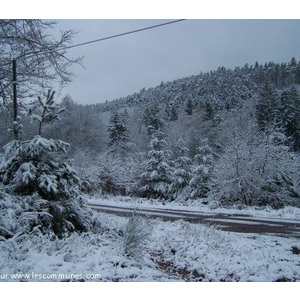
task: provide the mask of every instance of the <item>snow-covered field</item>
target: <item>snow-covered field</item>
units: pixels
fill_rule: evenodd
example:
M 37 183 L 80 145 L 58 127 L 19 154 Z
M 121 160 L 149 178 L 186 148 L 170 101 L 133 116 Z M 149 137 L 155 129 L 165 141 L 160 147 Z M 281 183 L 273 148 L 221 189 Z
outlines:
M 102 223 L 102 232 L 97 234 L 88 233 L 84 234 L 73 234 L 68 238 L 60 240 L 54 238 L 32 234 L 24 239 L 16 237 L 0 242 L 0 267 L 1 281 L 102 281 L 270 281 L 283 280 L 300 281 L 300 256 L 294 253 L 300 248 L 300 239 L 259 235 L 224 232 L 214 227 L 197 224 L 191 224 L 183 221 L 165 222 L 158 219 L 152 220 L 139 219 L 134 235 L 144 229 L 148 234 L 147 238 L 133 246 L 141 255 L 125 256 L 125 244 L 126 228 L 129 219 L 99 212 L 99 217 Z

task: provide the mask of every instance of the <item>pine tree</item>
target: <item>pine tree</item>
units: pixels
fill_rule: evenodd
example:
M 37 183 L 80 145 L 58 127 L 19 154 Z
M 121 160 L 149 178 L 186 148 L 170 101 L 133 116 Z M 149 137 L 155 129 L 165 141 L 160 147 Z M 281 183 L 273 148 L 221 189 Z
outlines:
M 259 99 L 256 109 L 257 113 L 257 120 L 259 125 L 261 129 L 265 129 L 270 126 L 275 126 L 279 124 L 280 120 L 280 104 L 278 95 L 275 89 L 269 82 L 270 81 L 266 81 L 260 98 Z
M 143 120 L 145 125 L 147 128 L 148 135 L 151 136 L 156 131 L 163 128 L 164 124 L 163 120 L 160 117 L 159 112 L 159 108 L 157 104 L 155 104 L 145 109 L 143 116 Z
M 55 104 L 54 97 L 55 92 L 50 90 L 49 89 L 47 95 L 45 95 L 45 99 L 43 99 L 39 96 L 37 101 L 33 102 L 32 104 L 28 106 L 27 111 L 28 109 L 28 114 L 31 118 L 39 123 L 38 134 L 39 135 L 43 134 L 42 133 L 42 126 L 44 123 L 48 123 L 52 121 L 53 120 L 60 120 L 59 115 L 61 113 L 66 110 L 65 109 L 65 108 L 60 107 L 60 105 L 56 103 Z
M 295 81 L 295 84 L 300 84 L 300 62 L 298 62 L 295 72 L 295 79 L 294 77 Z
M 64 156 L 69 148 L 69 144 L 63 142 L 58 140 L 49 140 L 36 135 L 32 140 L 24 141 L 13 141 L 5 146 L 5 154 L 4 159 L 0 167 L 0 178 L 3 183 L 7 185 L 13 185 L 15 192 L 21 195 L 29 195 L 37 193 L 45 199 L 51 200 L 57 198 L 66 198 L 77 195 L 78 190 L 72 188 L 80 183 L 79 179 L 75 171 L 68 164 L 63 161 Z
M 191 198 L 202 198 L 206 197 L 209 190 L 209 183 L 211 176 L 212 168 L 214 160 L 213 149 L 208 145 L 206 144 L 197 148 L 198 152 L 199 153 L 195 156 L 195 160 L 197 164 L 192 171 L 192 179 L 190 180 L 191 194 Z
M 164 148 L 167 144 L 163 138 L 163 134 L 160 130 L 156 130 L 152 135 L 150 143 L 150 150 L 147 155 L 147 159 L 143 165 L 144 172 L 141 174 L 140 189 L 143 195 L 147 197 L 162 198 L 167 199 L 169 196 L 172 172 L 172 169 L 170 165 L 170 156 L 171 152 L 168 150 L 164 150 Z
M 193 113 L 194 106 L 192 101 L 191 98 L 188 98 L 186 105 L 186 107 L 185 111 L 187 115 L 192 115 Z
M 116 178 L 115 174 L 111 174 L 114 172 L 111 168 L 107 168 L 106 164 L 101 164 L 99 168 L 99 174 L 98 178 L 99 180 L 99 184 L 98 184 L 101 190 L 101 194 L 105 194 L 116 195 L 121 194 L 121 189 L 119 184 L 118 183 L 118 179 L 120 178 Z M 109 164 L 108 162 L 107 165 Z
M 294 142 L 294 148 L 299 150 L 300 144 L 300 97 L 298 91 L 293 87 L 282 93 L 281 98 L 281 123 L 284 129 L 287 136 L 292 138 Z
M 20 195 L 19 199 L 25 200 L 31 198 L 39 203 L 43 202 L 43 209 L 47 214 L 47 218 L 51 219 L 45 225 L 43 212 L 33 210 L 40 205 L 33 206 L 28 213 L 29 219 L 36 215 L 31 225 L 33 230 L 34 222 L 40 221 L 39 231 L 44 232 L 54 231 L 52 232 L 60 237 L 72 231 L 87 231 L 91 230 L 92 224 L 92 215 L 89 210 L 83 202 L 80 193 L 81 182 L 75 170 L 66 162 L 65 156 L 70 145 L 58 140 L 51 140 L 36 136 L 32 140 L 24 141 L 13 141 L 5 146 L 5 154 L 0 166 L 0 182 L 8 186 L 10 191 L 15 195 Z
M 178 118 L 178 112 L 176 107 L 174 106 L 176 105 L 172 105 L 170 112 L 169 120 L 172 121 L 176 121 Z
M 127 132 L 128 132 L 126 125 L 122 122 L 118 112 L 113 112 L 111 116 L 110 123 L 108 127 L 109 138 L 109 142 L 108 146 L 109 146 L 108 152 L 109 154 L 118 155 L 121 157 L 125 156 L 129 149 L 129 140 Z
M 295 69 L 297 68 L 297 62 L 295 58 L 296 57 L 292 57 L 291 62 L 290 60 L 289 67 L 290 67 L 292 72 L 296 70 Z
M 172 187 L 172 192 L 175 193 L 175 196 L 183 189 L 187 186 L 188 186 L 191 178 L 191 166 L 192 162 L 188 155 L 189 150 L 186 146 L 185 140 L 181 139 L 176 143 L 175 147 L 177 148 L 178 157 L 174 162 L 173 180 Z
M 170 117 L 171 106 L 169 102 L 167 102 L 165 106 L 165 114 L 167 119 L 171 118 Z
M 213 103 L 207 102 L 205 104 L 205 113 L 206 119 L 211 120 L 213 120 L 215 116 L 215 112 L 212 104 Z
M 129 114 L 127 108 L 125 108 L 123 113 L 121 113 L 120 117 L 122 121 L 126 124 L 127 123 L 129 118 Z
M 58 236 L 62 237 L 72 231 L 90 231 L 98 222 L 94 223 L 93 214 L 90 209 L 86 206 L 80 193 L 81 182 L 76 172 L 64 158 L 70 145 L 58 140 L 46 139 L 36 135 L 32 140 L 24 141 L 13 141 L 5 146 L 5 154 L 0 165 L 0 182 L 8 186 L 13 195 L 17 195 L 21 201 L 34 202 L 29 209 L 27 204 L 24 210 L 29 212 L 24 214 L 24 220 L 31 220 L 29 225 L 30 229 L 34 229 L 34 223 L 40 223 L 39 230 L 44 233 L 51 231 Z M 46 215 L 40 210 L 36 211 L 34 210 L 42 208 Z M 45 222 L 45 218 L 49 218 L 49 222 Z

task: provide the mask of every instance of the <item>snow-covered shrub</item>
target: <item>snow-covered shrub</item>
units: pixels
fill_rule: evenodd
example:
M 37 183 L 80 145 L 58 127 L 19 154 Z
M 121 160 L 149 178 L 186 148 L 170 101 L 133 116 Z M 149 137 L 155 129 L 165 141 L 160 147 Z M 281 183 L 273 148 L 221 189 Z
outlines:
M 99 185 L 102 194 L 109 194 L 113 195 L 124 194 L 124 190 L 119 183 L 119 180 L 115 173 L 114 175 L 113 170 L 112 170 L 105 165 L 103 163 L 100 167 L 98 179 L 99 181 Z
M 80 189 L 82 193 L 89 194 L 95 194 L 99 191 L 98 180 L 99 167 L 95 164 L 95 160 L 97 157 L 96 153 L 91 152 L 87 150 L 77 150 L 72 156 L 73 161 L 72 165 L 76 171 L 79 177 L 81 182 Z
M 36 193 L 29 196 L 14 196 L 0 190 L 0 237 L 7 239 L 15 236 L 19 236 L 33 232 L 39 232 L 43 234 L 51 233 L 52 232 L 58 236 L 63 237 L 67 232 L 78 231 L 100 231 L 100 224 L 92 210 L 85 205 L 84 200 L 79 197 L 78 198 L 53 201 L 43 199 Z
M 49 204 L 47 200 L 43 200 L 36 194 L 29 196 L 22 196 L 24 197 L 8 195 L 10 194 L 0 191 L 0 236 L 6 239 L 14 236 L 32 232 L 32 230 L 36 229 L 45 233 L 51 228 L 51 224 L 52 216 L 49 212 Z
M 65 160 L 64 156 L 67 152 L 69 144 L 63 142 L 58 140 L 46 139 L 36 135 L 32 140 L 24 141 L 14 141 L 8 144 L 4 148 L 4 157 L 0 166 L 0 179 L 4 185 L 8 185 L 12 186 L 12 190 L 18 194 L 23 195 L 30 195 L 36 192 L 45 199 L 52 200 L 59 198 L 67 198 L 78 195 L 78 188 L 80 181 L 75 171 Z
M 149 226 L 143 218 L 135 213 L 134 212 L 128 221 L 126 226 L 123 238 L 123 247 L 125 256 L 136 259 L 137 260 L 141 260 L 143 256 L 144 244 L 149 238 L 150 234 Z
M 98 164 L 98 170 L 96 171 L 98 175 L 97 184 L 97 188 L 100 189 L 103 194 L 124 195 L 131 195 L 134 191 L 138 175 L 140 173 L 141 157 L 138 153 L 133 157 L 127 157 L 125 161 L 121 156 L 114 156 L 105 152 L 99 159 Z
M 96 182 L 89 177 L 90 176 L 84 175 L 80 175 L 81 185 L 81 189 L 80 189 L 83 193 L 88 194 L 93 194 L 97 192 L 97 186 Z
M 69 145 L 61 141 L 50 140 L 37 136 L 28 141 L 14 141 L 5 146 L 4 157 L 0 165 L 0 180 L 3 184 L 5 189 L 14 195 L 19 196 L 12 199 L 28 199 L 32 198 L 42 201 L 47 212 L 51 217 L 51 221 L 50 226 L 54 233 L 60 236 L 69 231 L 89 231 L 94 225 L 97 226 L 91 211 L 85 204 L 79 192 L 80 181 L 75 170 L 66 162 L 65 156 Z M 6 213 L 9 213 L 10 209 L 6 208 Z
M 213 173 L 213 182 L 211 186 L 211 195 L 213 199 L 218 199 L 225 204 L 241 203 L 245 205 L 269 205 L 276 208 L 286 205 L 294 205 L 298 206 L 300 202 L 299 184 L 300 180 L 299 172 L 300 162 L 299 155 L 291 151 L 285 144 L 286 138 L 284 134 L 277 129 L 272 128 L 266 131 L 260 131 L 257 124 L 256 120 L 252 118 L 252 115 L 245 110 L 242 116 L 233 115 L 228 117 L 226 122 L 223 124 L 224 150 L 215 166 Z
M 53 216 L 51 224 L 53 232 L 59 236 L 62 236 L 70 232 L 76 231 L 81 232 L 87 232 L 91 231 L 98 232 L 100 229 L 101 224 L 96 215 L 95 212 L 86 205 L 86 202 L 83 196 L 78 196 L 74 198 L 70 198 L 60 201 L 48 201 L 49 205 L 49 213 Z

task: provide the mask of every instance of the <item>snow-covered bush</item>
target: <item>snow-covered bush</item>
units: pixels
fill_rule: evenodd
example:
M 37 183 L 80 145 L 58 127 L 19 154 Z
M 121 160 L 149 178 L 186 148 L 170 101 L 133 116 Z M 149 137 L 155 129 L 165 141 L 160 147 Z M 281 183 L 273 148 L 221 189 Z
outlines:
M 49 208 L 48 201 L 42 199 L 36 194 L 29 196 L 22 196 L 24 197 L 8 195 L 8 193 L 0 191 L 0 236 L 6 239 L 12 237 L 16 235 L 21 235 L 25 233 L 29 233 L 35 229 L 44 232 L 51 228 L 51 221 L 52 217 L 49 212 Z
M 150 234 L 149 224 L 140 216 L 135 213 L 134 212 L 128 221 L 126 226 L 123 238 L 123 247 L 125 256 L 136 259 L 137 260 L 141 260 L 143 256 L 144 244 L 149 238 Z
M 83 196 L 76 196 L 78 197 L 57 201 L 48 201 L 49 205 L 49 213 L 53 216 L 51 224 L 53 232 L 59 236 L 62 236 L 70 232 L 76 231 L 81 232 L 87 232 L 91 231 L 96 232 L 100 231 L 101 227 L 100 221 L 94 211 L 86 205 L 86 201 Z
M 72 161 L 73 159 L 72 165 L 76 171 L 79 177 L 81 182 L 80 189 L 82 193 L 89 194 L 94 194 L 98 193 L 99 188 L 98 183 L 98 176 L 99 168 L 95 162 L 96 157 L 97 159 L 97 154 L 86 150 L 77 150 L 72 156 Z
M 226 122 L 222 125 L 224 129 L 222 133 L 225 139 L 224 146 L 224 150 L 215 166 L 213 173 L 213 182 L 211 186 L 212 190 L 210 194 L 212 198 L 219 199 L 223 204 L 241 203 L 245 205 L 269 205 L 276 208 L 286 205 L 294 205 L 298 206 L 300 203 L 300 197 L 299 184 L 300 180 L 299 171 L 300 164 L 299 155 L 291 151 L 286 145 L 286 138 L 284 134 L 277 129 L 272 128 L 265 131 L 260 131 L 257 122 L 253 119 L 251 114 L 245 110 L 242 116 L 236 115 L 229 116 Z
M 69 145 L 61 141 L 53 140 L 48 140 L 39 136 L 35 136 L 32 140 L 24 141 L 14 141 L 6 145 L 4 149 L 4 156 L 0 165 L 0 182 L 2 182 L 4 187 L 14 197 L 10 200 L 14 205 L 18 201 L 28 201 L 35 198 L 37 202 L 42 201 L 45 212 L 51 216 L 51 222 L 47 226 L 56 234 L 60 236 L 69 231 L 89 231 L 94 225 L 98 226 L 90 209 L 86 206 L 82 197 L 79 191 L 80 181 L 75 170 L 66 162 L 65 156 Z M 38 218 L 35 223 L 40 223 L 44 226 L 44 222 L 38 219 L 41 217 L 37 210 L 33 210 L 34 215 Z M 17 209 L 13 207 L 7 207 L 4 213 L 7 214 Z M 6 194 L 4 197 L 13 197 Z M 16 212 L 13 214 L 20 214 Z
M 114 171 L 115 170 L 108 167 L 108 162 L 105 164 L 101 164 L 99 170 L 99 177 L 98 175 L 99 186 L 101 194 L 108 194 L 113 195 L 124 194 L 124 189 L 119 182 L 119 179 L 117 175 Z
M 139 172 L 141 161 L 141 155 L 137 154 L 133 157 L 127 157 L 125 161 L 121 156 L 113 156 L 109 154 L 105 153 L 99 159 L 98 164 L 99 164 L 97 172 L 98 176 L 97 183 L 97 187 L 103 194 L 124 195 L 128 195 L 134 193 L 135 185 Z
M 36 192 L 45 199 L 52 200 L 59 198 L 67 198 L 78 195 L 78 188 L 80 181 L 75 171 L 65 160 L 64 156 L 67 152 L 69 144 L 63 142 L 58 140 L 46 139 L 36 135 L 32 140 L 24 141 L 14 141 L 8 144 L 4 148 L 4 157 L 0 165 L 0 179 L 4 185 L 8 185 L 12 186 L 12 190 L 18 194 L 23 195 L 30 195 Z
M 44 234 L 53 233 L 60 237 L 64 236 L 69 232 L 76 231 L 83 232 L 92 231 L 96 232 L 100 231 L 100 223 L 93 211 L 84 203 L 84 199 L 79 198 L 51 201 L 43 199 L 36 193 L 29 196 L 14 196 L 0 190 L 0 238 L 8 239 L 16 236 L 20 236 L 35 232 Z

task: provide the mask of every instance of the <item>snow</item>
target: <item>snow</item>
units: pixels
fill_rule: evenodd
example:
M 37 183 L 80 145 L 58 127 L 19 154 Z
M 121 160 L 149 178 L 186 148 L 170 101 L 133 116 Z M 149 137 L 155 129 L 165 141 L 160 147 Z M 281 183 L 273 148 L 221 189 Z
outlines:
M 61 240 L 49 237 L 35 236 L 30 236 L 20 244 L 13 240 L 0 243 L 0 273 L 8 275 L 6 280 L 2 278 L 0 281 L 20 281 L 20 279 L 11 278 L 17 274 L 30 277 L 22 279 L 25 281 L 59 281 L 60 276 L 64 276 L 67 280 L 71 276 L 83 278 L 86 281 L 169 281 L 170 279 L 161 272 L 155 268 L 154 263 L 146 259 L 143 263 L 124 257 L 122 250 L 122 238 L 111 231 L 112 229 L 119 230 L 124 230 L 127 220 L 109 216 L 104 215 L 99 215 L 104 225 L 109 225 L 109 231 L 108 229 L 100 235 L 91 233 L 81 234 L 74 233 L 68 238 Z M 87 275 L 97 276 L 97 279 L 87 279 Z M 51 275 L 53 280 L 48 280 Z M 48 278 L 38 278 L 43 276 Z M 34 278 L 35 275 L 38 279 Z
M 144 240 L 142 245 L 143 259 L 139 261 L 124 255 L 124 239 L 121 232 L 125 232 L 128 222 L 128 218 L 99 213 L 103 228 L 102 233 L 98 234 L 87 233 L 83 234 L 74 233 L 69 237 L 61 240 L 51 237 L 35 235 L 28 235 L 27 239 L 20 242 L 13 238 L 5 242 L 0 242 L 0 267 L 1 281 L 20 281 L 20 279 L 11 279 L 12 274 L 27 274 L 34 277 L 22 280 L 27 281 L 59 281 L 59 275 L 63 274 L 66 280 L 70 280 L 70 275 L 76 280 L 95 281 L 183 281 L 189 279 L 179 270 L 184 270 L 190 275 L 189 280 L 216 281 L 273 281 L 286 278 L 290 280 L 300 281 L 299 255 L 292 254 L 292 247 L 300 248 L 299 239 L 251 234 L 224 232 L 215 227 L 188 223 L 181 220 L 173 222 L 164 222 L 158 219 L 148 221 L 143 225 L 148 227 L 150 233 L 149 238 Z M 48 274 L 53 279 L 38 278 Z M 3 274 L 7 274 L 7 279 L 3 278 Z M 91 275 L 98 278 L 86 278 Z M 167 267 L 161 267 L 163 262 Z
M 58 186 L 57 181 L 57 176 L 53 175 L 50 175 L 42 174 L 39 179 L 39 184 L 40 188 L 46 189 L 49 192 L 55 194 L 57 193 Z
M 290 278 L 299 278 L 299 256 L 292 254 L 291 248 L 294 243 L 299 244 L 299 240 L 265 236 L 223 232 L 212 227 L 190 224 L 182 221 L 178 221 L 171 224 L 161 223 L 157 224 L 157 230 L 153 232 L 156 236 L 154 248 L 158 251 L 164 252 L 165 261 L 170 261 L 183 268 L 186 268 L 191 271 L 196 270 L 198 274 L 204 274 L 203 281 L 272 281 L 283 277 Z
M 37 172 L 37 169 L 32 163 L 28 162 L 29 163 L 24 163 L 20 168 L 16 176 L 20 176 L 23 183 L 27 184 L 31 181 L 35 179 L 36 177 L 35 173 Z

